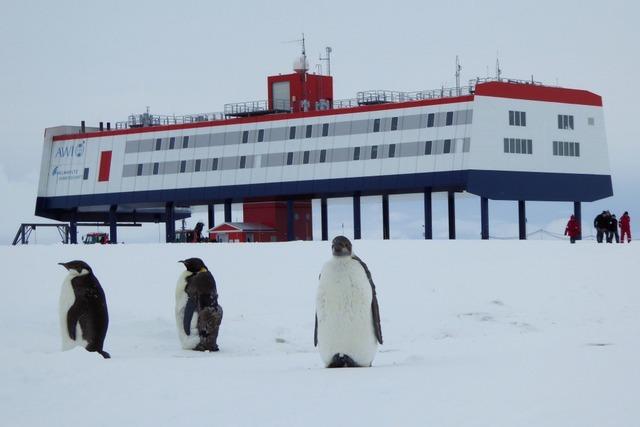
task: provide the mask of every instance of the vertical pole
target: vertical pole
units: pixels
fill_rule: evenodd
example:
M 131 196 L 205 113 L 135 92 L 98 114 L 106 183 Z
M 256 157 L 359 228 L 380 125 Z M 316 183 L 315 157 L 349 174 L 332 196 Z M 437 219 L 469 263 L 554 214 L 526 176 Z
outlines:
M 293 199 L 288 199 L 287 202 L 287 241 L 291 241 L 295 240 L 294 217 L 295 214 L 294 209 L 294 203 Z
M 69 226 L 70 236 L 70 243 L 73 244 L 77 244 L 77 208 L 74 208 L 71 213 L 71 218 Z
M 522 240 L 526 240 L 526 210 L 525 201 L 523 200 L 519 200 L 518 203 L 519 230 L 519 239 Z
M 25 225 L 21 225 L 20 230 L 20 243 L 24 245 L 25 243 Z
M 577 237 L 576 236 L 576 240 L 582 240 L 582 230 L 581 209 L 581 202 L 575 201 L 574 204 L 574 215 L 577 222 L 579 226 L 579 233 Z
M 214 227 L 215 225 L 215 217 L 214 204 L 212 203 L 210 204 L 208 204 L 208 228 L 210 229 Z
M 484 197 L 481 197 L 481 240 L 489 240 L 489 218 L 488 220 L 489 213 L 488 202 L 488 198 Z
M 166 243 L 175 243 L 175 207 L 174 202 L 167 202 L 165 206 L 165 215 Z
M 358 240 L 361 239 L 361 206 L 360 193 L 356 192 L 353 197 L 353 211 L 354 233 L 354 240 Z
M 117 209 L 117 205 L 111 205 L 109 211 L 110 237 L 109 235 L 110 243 L 115 244 L 117 244 L 117 217 L 116 213 Z
M 383 239 L 387 241 L 390 237 L 389 216 L 389 199 L 387 194 L 382 194 L 382 205 L 383 227 Z
M 323 241 L 328 241 L 328 221 L 327 210 L 328 212 L 327 205 L 327 198 L 325 197 L 321 197 L 321 237 Z
M 455 192 L 451 191 L 448 191 L 448 217 L 449 239 L 453 240 L 456 238 L 455 221 Z
M 227 222 L 232 222 L 232 200 L 230 199 L 225 199 L 224 204 L 224 221 Z
M 431 240 L 433 237 L 432 211 L 432 188 L 425 188 L 424 193 L 424 224 L 425 228 L 424 233 L 424 238 Z

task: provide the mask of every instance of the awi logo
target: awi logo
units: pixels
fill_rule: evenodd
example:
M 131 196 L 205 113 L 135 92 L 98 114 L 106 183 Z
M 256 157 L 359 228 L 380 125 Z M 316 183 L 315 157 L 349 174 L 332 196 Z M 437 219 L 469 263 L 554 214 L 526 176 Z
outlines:
M 86 140 L 81 142 L 72 144 L 72 145 L 61 146 L 56 149 L 54 155 L 55 158 L 72 158 L 76 157 L 79 158 L 84 156 L 86 148 Z

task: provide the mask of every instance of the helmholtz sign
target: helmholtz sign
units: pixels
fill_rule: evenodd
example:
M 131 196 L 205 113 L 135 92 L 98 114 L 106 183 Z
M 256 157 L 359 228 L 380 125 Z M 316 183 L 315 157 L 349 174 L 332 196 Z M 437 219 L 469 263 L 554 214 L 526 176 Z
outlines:
M 54 147 L 53 157 L 52 162 L 53 166 L 51 172 L 51 176 L 61 180 L 81 179 L 83 175 L 81 165 L 73 165 L 73 162 L 84 157 L 86 149 L 86 141 L 83 140 L 79 142 L 74 141 Z

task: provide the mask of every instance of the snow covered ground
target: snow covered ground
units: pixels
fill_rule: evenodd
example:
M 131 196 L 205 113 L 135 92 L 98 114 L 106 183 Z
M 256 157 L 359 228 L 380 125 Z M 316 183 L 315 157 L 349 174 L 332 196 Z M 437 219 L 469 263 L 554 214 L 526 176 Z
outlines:
M 0 247 L 1 286 L 0 317 L 0 424 L 6 426 L 168 426 L 176 425 L 263 426 L 637 426 L 640 421 L 640 288 L 638 269 L 640 246 L 536 241 L 356 241 L 353 249 L 370 266 L 377 288 L 385 340 L 371 369 L 324 369 L 313 345 L 314 300 L 319 270 L 331 253 L 327 242 L 299 242 L 272 244 L 241 244 Z M 113 356 L 109 361 L 79 348 L 65 353 L 59 350 L 58 297 L 65 270 L 56 263 L 78 258 L 89 262 L 106 292 L 111 321 L 105 348 Z M 216 278 L 225 315 L 219 341 L 221 352 L 204 354 L 180 350 L 173 314 L 175 281 L 184 267 L 176 261 L 193 256 L 203 257 Z

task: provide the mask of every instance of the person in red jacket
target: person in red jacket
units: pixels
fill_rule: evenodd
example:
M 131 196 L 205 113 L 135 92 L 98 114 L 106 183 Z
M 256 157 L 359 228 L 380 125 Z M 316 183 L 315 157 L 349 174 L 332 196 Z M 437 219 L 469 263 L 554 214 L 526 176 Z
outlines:
M 621 217 L 619 221 L 619 225 L 621 233 L 621 238 L 620 243 L 624 243 L 625 235 L 626 233 L 628 243 L 632 242 L 631 241 L 630 222 L 630 218 L 627 211 L 625 211 L 623 215 Z
M 564 234 L 564 235 L 568 235 L 570 237 L 570 241 L 572 244 L 575 243 L 576 239 L 580 234 L 580 225 L 577 220 L 576 220 L 574 215 L 571 215 L 570 219 L 567 224 Z

